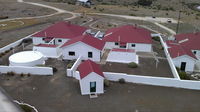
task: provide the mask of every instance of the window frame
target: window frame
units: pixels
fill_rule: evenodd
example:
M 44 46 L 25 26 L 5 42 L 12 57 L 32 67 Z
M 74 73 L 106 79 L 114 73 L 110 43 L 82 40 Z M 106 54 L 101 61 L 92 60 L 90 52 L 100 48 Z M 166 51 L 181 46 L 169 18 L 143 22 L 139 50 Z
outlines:
M 70 56 L 75 56 L 75 52 L 73 51 L 69 51 L 68 54 Z M 74 54 L 69 54 L 72 53 Z

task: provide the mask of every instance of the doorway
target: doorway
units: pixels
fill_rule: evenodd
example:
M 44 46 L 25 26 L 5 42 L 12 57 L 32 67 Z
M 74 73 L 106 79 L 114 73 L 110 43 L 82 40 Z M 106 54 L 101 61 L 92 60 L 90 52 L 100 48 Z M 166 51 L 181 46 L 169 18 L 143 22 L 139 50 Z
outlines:
M 181 71 L 185 71 L 186 66 L 186 62 L 181 62 L 181 66 L 180 69 Z
M 96 82 L 90 82 L 90 92 L 96 92 Z

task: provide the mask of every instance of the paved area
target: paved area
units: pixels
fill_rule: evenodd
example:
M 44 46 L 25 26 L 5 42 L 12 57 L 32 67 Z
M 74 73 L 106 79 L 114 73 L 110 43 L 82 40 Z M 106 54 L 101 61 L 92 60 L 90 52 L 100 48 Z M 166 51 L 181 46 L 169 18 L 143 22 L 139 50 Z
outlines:
M 136 75 L 148 76 L 163 77 L 173 77 L 173 75 L 171 71 L 170 67 L 167 60 L 165 59 L 159 59 L 159 62 L 156 69 L 156 60 L 153 58 L 139 57 L 139 64 L 137 68 L 130 68 L 129 69 L 128 64 L 116 63 L 107 62 L 105 65 L 101 65 L 101 67 L 104 72 L 108 72 L 123 73 L 131 74 Z
M 39 112 L 106 112 L 110 111 L 119 112 L 199 112 L 200 98 L 200 91 L 197 91 L 181 89 L 162 87 L 152 86 L 133 84 L 125 83 L 127 84 L 120 84 L 117 82 L 111 82 L 110 86 L 106 88 L 105 94 L 101 95 L 96 99 L 90 99 L 89 96 L 80 96 L 80 89 L 78 81 L 72 78 L 66 77 L 65 69 L 66 63 L 59 61 L 53 60 L 49 60 L 47 63 L 57 68 L 58 72 L 53 76 L 27 76 L 21 77 L 20 75 L 10 76 L 0 75 L 0 84 L 9 94 L 13 99 L 24 102 L 36 107 Z

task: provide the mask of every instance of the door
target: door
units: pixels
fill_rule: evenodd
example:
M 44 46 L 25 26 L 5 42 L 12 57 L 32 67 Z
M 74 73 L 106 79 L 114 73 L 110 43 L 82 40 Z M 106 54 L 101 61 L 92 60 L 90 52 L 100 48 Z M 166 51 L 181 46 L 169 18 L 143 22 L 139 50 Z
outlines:
M 180 70 L 183 71 L 185 71 L 186 66 L 186 62 L 181 62 L 181 66 Z
M 96 82 L 90 82 L 90 92 L 96 92 Z

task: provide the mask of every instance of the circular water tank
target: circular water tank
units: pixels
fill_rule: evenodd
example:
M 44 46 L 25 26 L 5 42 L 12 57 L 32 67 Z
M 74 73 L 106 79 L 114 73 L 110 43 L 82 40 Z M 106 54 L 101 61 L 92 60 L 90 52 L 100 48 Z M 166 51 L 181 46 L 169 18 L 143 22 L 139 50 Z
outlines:
M 45 63 L 45 59 L 42 53 L 41 53 L 37 51 L 22 51 L 24 52 L 19 52 L 14 54 L 9 57 L 9 60 L 10 66 L 31 66 L 40 65 Z

